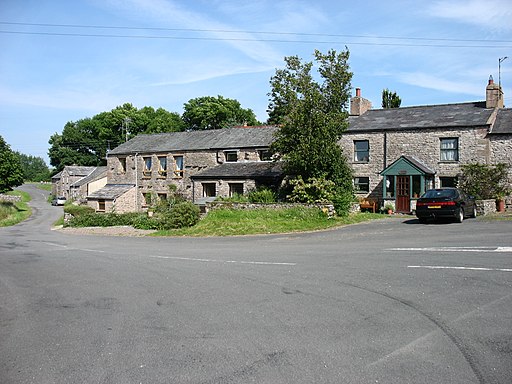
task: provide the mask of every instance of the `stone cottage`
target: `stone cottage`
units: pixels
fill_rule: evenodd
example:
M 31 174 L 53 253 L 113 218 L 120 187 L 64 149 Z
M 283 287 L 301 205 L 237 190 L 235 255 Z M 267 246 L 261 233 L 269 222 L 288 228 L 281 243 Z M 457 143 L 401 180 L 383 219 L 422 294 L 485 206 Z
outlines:
M 356 89 L 356 96 L 352 98 L 348 129 L 341 139 L 340 144 L 354 171 L 354 183 L 358 196 L 372 199 L 379 202 L 381 206 L 388 202 L 395 206 L 396 212 L 409 212 L 415 209 L 416 199 L 428 188 L 454 186 L 461 171 L 461 165 L 471 163 L 494 164 L 500 162 L 508 163 L 512 168 L 512 110 L 504 107 L 502 90 L 490 79 L 486 87 L 486 101 L 439 105 L 433 105 L 397 108 L 393 109 L 371 109 L 371 103 L 362 97 L 360 89 Z
M 180 193 L 190 200 L 197 203 L 218 196 L 228 196 L 238 193 L 245 193 L 253 188 L 279 182 L 282 177 L 282 171 L 270 160 L 269 147 L 278 128 L 270 126 L 244 127 L 214 130 L 163 133 L 138 136 L 110 151 L 107 158 L 107 184 L 102 188 L 87 196 L 88 205 L 100 212 L 109 211 L 121 212 L 144 211 L 154 202 L 167 197 L 169 193 L 169 185 L 174 185 Z

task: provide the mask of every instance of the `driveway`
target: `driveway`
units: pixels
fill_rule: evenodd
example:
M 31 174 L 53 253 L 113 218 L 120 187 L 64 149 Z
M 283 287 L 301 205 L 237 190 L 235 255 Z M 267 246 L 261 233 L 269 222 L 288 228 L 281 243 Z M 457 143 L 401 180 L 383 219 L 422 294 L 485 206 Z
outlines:
M 44 201 L 44 193 L 25 187 L 34 194 L 32 219 L 13 227 L 0 229 L 0 383 L 435 383 L 512 383 L 512 222 L 489 222 L 470 219 L 463 223 L 421 225 L 414 219 L 388 219 L 316 233 L 228 238 L 162 238 L 79 236 L 50 230 L 50 225 L 62 212 L 62 207 L 53 207 Z

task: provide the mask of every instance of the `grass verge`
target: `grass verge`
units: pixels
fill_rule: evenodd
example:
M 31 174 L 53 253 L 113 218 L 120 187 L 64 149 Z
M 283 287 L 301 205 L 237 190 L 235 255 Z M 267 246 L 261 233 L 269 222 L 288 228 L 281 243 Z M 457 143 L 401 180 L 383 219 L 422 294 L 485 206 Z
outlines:
M 193 227 L 155 232 L 152 236 L 226 236 L 283 233 L 311 231 L 326 229 L 344 225 L 357 223 L 379 218 L 386 218 L 385 214 L 361 213 L 329 219 L 322 212 L 315 208 L 290 208 L 279 210 L 266 209 L 246 210 L 238 210 L 222 209 L 211 212 Z
M 32 213 L 31 209 L 28 204 L 31 199 L 29 194 L 25 192 L 16 190 L 7 193 L 8 195 L 21 196 L 21 201 L 13 203 L 9 202 L 0 202 L 0 227 L 12 226 L 28 218 Z

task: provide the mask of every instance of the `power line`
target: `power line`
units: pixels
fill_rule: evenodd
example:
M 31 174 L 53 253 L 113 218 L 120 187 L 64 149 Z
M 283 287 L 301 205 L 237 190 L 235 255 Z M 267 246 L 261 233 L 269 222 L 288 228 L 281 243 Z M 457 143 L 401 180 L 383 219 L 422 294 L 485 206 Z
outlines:
M 228 30 L 201 29 L 168 28 L 146 27 L 111 26 L 85 25 L 61 24 L 29 23 L 21 23 L 0 21 L 0 24 L 8 25 L 67 28 L 105 29 L 128 30 L 165 31 L 207 33 L 232 33 L 261 34 L 281 36 L 298 36 L 348 38 L 361 38 L 366 39 L 389 40 L 415 41 L 416 43 L 394 42 L 343 42 L 344 44 L 357 45 L 390 46 L 417 47 L 439 47 L 462 48 L 508 48 L 512 46 L 503 44 L 512 44 L 512 41 L 504 40 L 462 39 L 416 37 L 381 36 L 355 35 L 334 34 L 254 31 Z M 92 37 L 99 38 L 163 39 L 178 40 L 230 41 L 257 42 L 290 43 L 340 44 L 340 41 L 284 39 L 228 37 L 185 36 L 118 34 L 96 33 L 50 32 L 37 31 L 33 32 L 27 31 L 14 31 L 0 30 L 0 33 L 7 34 L 35 35 L 46 36 Z M 463 44 L 417 43 L 420 41 L 431 41 L 461 43 L 486 43 L 485 45 Z

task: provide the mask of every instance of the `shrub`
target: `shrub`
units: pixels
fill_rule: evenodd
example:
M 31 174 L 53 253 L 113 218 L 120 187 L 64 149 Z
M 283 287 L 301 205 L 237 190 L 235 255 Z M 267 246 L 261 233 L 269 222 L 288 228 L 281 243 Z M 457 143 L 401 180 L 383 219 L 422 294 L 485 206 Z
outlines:
M 200 213 L 199 208 L 191 202 L 180 202 L 182 203 L 175 204 L 169 212 L 160 216 L 157 216 L 158 228 L 163 230 L 180 228 L 193 226 L 199 221 Z
M 254 203 L 267 203 L 267 204 L 276 202 L 276 194 L 271 189 L 263 187 L 253 191 L 249 192 L 248 197 L 249 202 Z
M 321 203 L 332 202 L 336 196 L 336 186 L 334 182 L 321 177 L 312 177 L 305 182 L 300 175 L 296 179 L 290 180 L 290 184 L 294 187 L 289 198 L 292 202 L 307 203 Z
M 490 165 L 475 163 L 475 164 L 462 165 L 462 174 L 459 180 L 458 186 L 468 194 L 474 196 L 478 199 L 492 199 L 504 196 L 511 192 L 508 188 L 508 164 L 501 163 L 494 165 Z
M 69 204 L 71 205 L 65 205 L 64 208 L 64 212 L 70 214 L 75 217 L 85 214 L 89 214 L 95 212 L 93 208 L 88 206 Z

